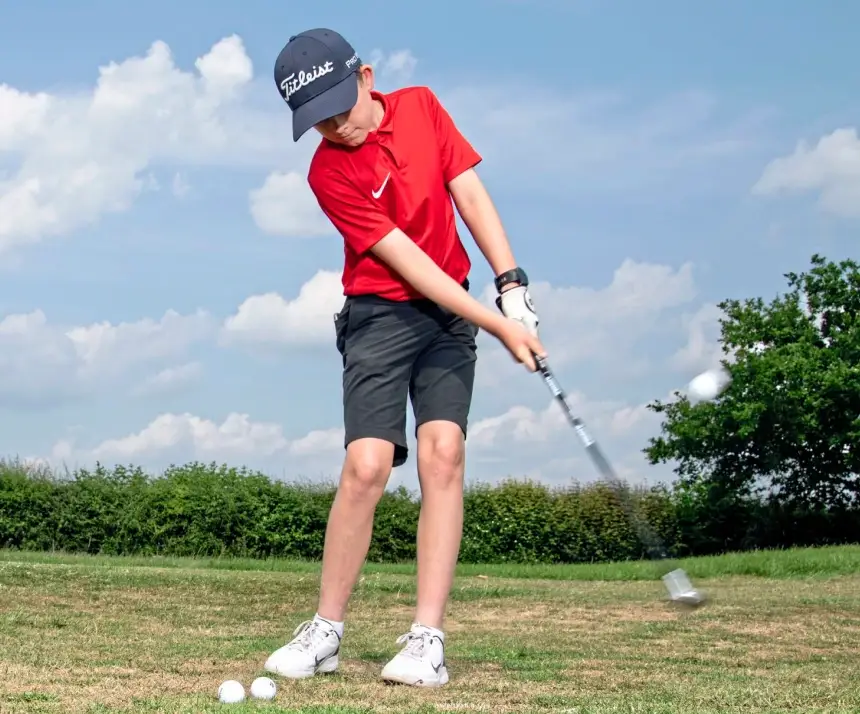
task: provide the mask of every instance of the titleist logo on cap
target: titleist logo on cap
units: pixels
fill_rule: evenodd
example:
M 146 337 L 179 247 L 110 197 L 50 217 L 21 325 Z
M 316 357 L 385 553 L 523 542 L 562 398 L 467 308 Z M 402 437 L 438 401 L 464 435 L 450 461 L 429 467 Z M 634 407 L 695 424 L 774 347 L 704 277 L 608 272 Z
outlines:
M 309 85 L 321 77 L 334 71 L 334 65 L 331 61 L 327 61 L 323 65 L 314 67 L 309 71 L 302 70 L 297 73 L 293 73 L 288 76 L 281 82 L 280 87 L 284 95 L 285 100 L 289 100 L 294 93 Z

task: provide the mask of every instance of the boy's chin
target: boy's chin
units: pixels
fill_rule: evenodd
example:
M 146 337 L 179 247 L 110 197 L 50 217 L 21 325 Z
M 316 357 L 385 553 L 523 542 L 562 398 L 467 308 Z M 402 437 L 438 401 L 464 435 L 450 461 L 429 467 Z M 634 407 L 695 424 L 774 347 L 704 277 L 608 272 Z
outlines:
M 348 138 L 341 138 L 339 137 L 335 139 L 336 143 L 350 147 L 355 147 L 359 146 L 365 142 L 369 132 L 359 130 L 353 133 Z

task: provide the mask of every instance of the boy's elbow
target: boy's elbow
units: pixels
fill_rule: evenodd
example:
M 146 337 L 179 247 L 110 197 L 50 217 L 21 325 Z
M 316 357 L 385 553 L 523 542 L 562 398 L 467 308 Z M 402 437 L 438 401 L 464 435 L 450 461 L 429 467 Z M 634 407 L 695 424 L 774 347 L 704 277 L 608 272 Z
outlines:
M 421 252 L 415 243 L 399 228 L 395 228 L 375 243 L 370 251 L 378 258 L 399 272 L 403 267 L 408 265 L 411 259 L 414 259 L 415 251 Z
M 486 196 L 486 192 L 480 178 L 474 169 L 469 169 L 451 180 L 448 185 L 449 190 L 454 200 L 458 207 L 464 207 L 476 205 Z

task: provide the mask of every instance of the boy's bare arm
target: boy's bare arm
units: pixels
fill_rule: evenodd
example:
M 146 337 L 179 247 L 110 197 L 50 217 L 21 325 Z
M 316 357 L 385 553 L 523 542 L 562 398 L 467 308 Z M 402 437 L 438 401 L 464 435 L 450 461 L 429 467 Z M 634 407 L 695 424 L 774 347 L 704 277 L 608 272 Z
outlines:
M 423 295 L 491 333 L 496 334 L 505 318 L 481 304 L 447 274 L 403 232 L 399 228 L 395 228 L 370 249 L 373 253 L 402 276 L 414 288 Z
M 397 272 L 422 295 L 457 314 L 500 339 L 518 360 L 533 371 L 537 368 L 531 353 L 545 356 L 545 350 L 537 338 L 503 315 L 484 306 L 447 274 L 402 231 L 396 227 L 372 247 L 371 252 Z
M 517 265 L 499 215 L 483 183 L 474 169 L 469 169 L 452 180 L 448 187 L 458 211 L 495 275 L 514 269 Z
M 496 276 L 516 268 L 517 264 L 497 211 L 477 172 L 471 168 L 453 179 L 448 186 L 457 209 Z M 537 337 L 539 320 L 526 283 L 510 282 L 501 288 L 501 294 L 497 299 L 497 305 L 506 317 L 517 320 Z

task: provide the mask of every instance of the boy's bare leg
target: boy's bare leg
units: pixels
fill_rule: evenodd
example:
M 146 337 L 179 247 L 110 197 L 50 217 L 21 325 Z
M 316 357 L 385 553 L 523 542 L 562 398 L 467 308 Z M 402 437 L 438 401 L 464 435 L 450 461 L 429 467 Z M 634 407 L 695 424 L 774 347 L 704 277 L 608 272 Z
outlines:
M 449 678 L 445 658 L 445 636 L 442 628 L 446 606 L 452 584 L 462 536 L 463 510 L 464 439 L 460 427 L 449 421 L 436 420 L 424 423 L 418 430 L 418 464 L 422 498 L 417 537 L 418 561 L 417 607 L 412 628 L 398 641 L 405 642 L 403 650 L 386 664 L 381 676 L 385 680 L 420 686 L 436 687 L 446 684 Z
M 362 438 L 348 444 L 340 482 L 329 516 L 325 539 L 318 610 L 318 615 L 328 620 L 340 622 L 344 620 L 348 602 L 370 547 L 375 510 L 391 473 L 394 447 L 390 442 L 371 438 Z
M 264 666 L 266 670 L 290 678 L 303 678 L 336 670 L 339 662 L 340 643 L 344 630 L 344 619 L 348 601 L 369 549 L 375 510 L 391 472 L 394 448 L 391 443 L 376 439 L 366 438 L 351 442 L 348 447 L 339 485 L 329 516 L 326 532 L 318 610 L 311 623 L 297 630 L 293 639 L 270 655 Z
M 448 421 L 433 421 L 420 425 L 418 432 L 418 467 L 422 498 L 417 537 L 417 562 L 418 572 L 416 622 L 441 630 L 461 544 L 463 517 L 463 487 L 465 456 L 464 438 L 460 426 Z

